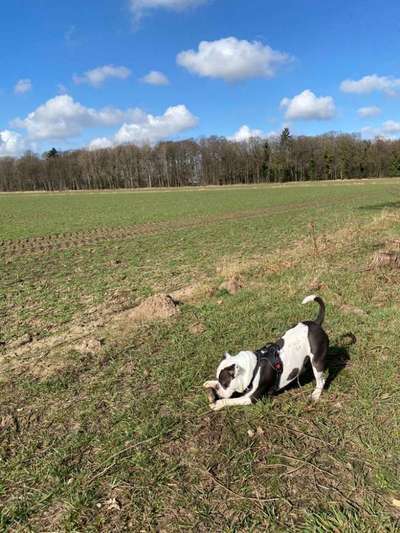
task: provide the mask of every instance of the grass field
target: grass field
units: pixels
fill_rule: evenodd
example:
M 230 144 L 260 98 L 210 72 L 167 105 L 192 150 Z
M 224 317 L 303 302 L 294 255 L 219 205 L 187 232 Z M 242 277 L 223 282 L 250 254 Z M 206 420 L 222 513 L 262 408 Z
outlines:
M 376 250 L 400 250 L 400 179 L 374 181 L 193 190 L 43 194 L 0 194 L 0 529 L 4 531 L 278 531 L 323 532 L 400 531 L 400 368 L 399 355 L 400 309 L 400 269 L 370 267 Z M 315 307 L 299 305 L 304 296 L 317 291 L 327 302 L 326 328 L 331 340 L 331 384 L 317 405 L 308 401 L 314 384 L 306 376 L 303 384 L 255 406 L 210 412 L 201 384 L 212 377 L 223 352 L 258 348 L 299 320 L 315 316 Z M 148 297 L 158 293 L 179 295 L 178 313 L 167 320 L 129 320 L 131 310 Z M 218 286 L 235 275 L 243 288 L 233 296 Z M 351 331 L 357 338 L 356 344 L 347 347 L 342 336 Z M 95 348 L 87 348 L 85 340 L 96 340 Z

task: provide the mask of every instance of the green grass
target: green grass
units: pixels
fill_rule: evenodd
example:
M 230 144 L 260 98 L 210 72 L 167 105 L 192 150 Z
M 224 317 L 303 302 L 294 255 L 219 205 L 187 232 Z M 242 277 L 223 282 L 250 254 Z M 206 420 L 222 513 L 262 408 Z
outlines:
M 376 190 L 375 181 L 360 187 L 360 182 L 331 183 L 322 182 L 280 186 L 268 186 L 213 188 L 197 189 L 112 192 L 54 193 L 45 194 L 35 193 L 0 193 L 0 239 L 19 239 L 78 231 L 89 231 L 100 227 L 113 228 L 151 222 L 168 221 L 190 217 L 207 217 L 215 215 L 289 205 L 293 206 L 309 203 L 343 201 L 363 195 L 370 196 Z M 399 188 L 398 179 L 379 180 L 379 189 L 386 188 L 392 191 Z M 381 199 L 391 198 L 389 194 Z
M 373 253 L 400 236 L 400 214 L 396 206 L 400 184 L 397 180 L 376 182 L 185 191 L 51 195 L 0 195 L 0 239 L 7 241 L 104 228 L 101 240 L 86 245 L 77 238 L 64 251 L 59 241 L 50 249 L 0 247 L 0 339 L 9 342 L 26 333 L 41 339 L 69 329 L 71 320 L 89 324 L 93 306 L 128 308 L 150 294 L 171 291 L 200 281 L 217 288 L 227 270 L 240 274 L 244 288 L 234 296 L 219 291 L 182 304 L 178 317 L 128 328 L 106 337 L 103 349 L 95 354 L 82 354 L 70 345 L 11 358 L 0 354 L 0 529 L 14 531 L 181 531 L 185 530 L 216 531 L 399 531 L 399 511 L 390 504 L 393 497 L 400 499 L 399 334 L 400 271 L 368 268 Z M 349 358 L 317 405 L 308 403 L 312 382 L 256 405 L 213 413 L 209 410 L 200 384 L 213 375 L 222 352 L 257 347 L 276 337 L 297 320 L 314 316 L 315 308 L 299 304 L 316 283 L 327 303 L 326 327 L 331 339 L 333 358 L 343 353 L 340 336 L 352 330 L 358 342 L 347 349 Z M 150 235 L 140 232 L 121 239 L 111 232 L 112 227 L 130 228 L 153 222 L 158 224 Z M 192 332 L 193 323 L 204 326 L 200 335 Z

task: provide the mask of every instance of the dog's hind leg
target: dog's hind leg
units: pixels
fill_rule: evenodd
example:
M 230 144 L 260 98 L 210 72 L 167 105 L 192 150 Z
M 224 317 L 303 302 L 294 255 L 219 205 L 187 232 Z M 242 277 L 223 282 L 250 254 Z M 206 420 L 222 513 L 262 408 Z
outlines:
M 311 358 L 311 363 L 314 376 L 316 380 L 316 387 L 311 396 L 312 401 L 318 401 L 320 397 L 324 387 L 325 383 L 325 379 L 323 373 L 323 371 L 319 371 L 313 363 Z
M 314 376 L 316 380 L 316 387 L 311 396 L 313 401 L 318 401 L 320 397 L 325 384 L 323 373 L 326 367 L 328 350 L 329 344 L 329 340 L 325 332 L 318 326 L 310 323 L 309 328 L 308 337 L 310 348 L 310 360 Z

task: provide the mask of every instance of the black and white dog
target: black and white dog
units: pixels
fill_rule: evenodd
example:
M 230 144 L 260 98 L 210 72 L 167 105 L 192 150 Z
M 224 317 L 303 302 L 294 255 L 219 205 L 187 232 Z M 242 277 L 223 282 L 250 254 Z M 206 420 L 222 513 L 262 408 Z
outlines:
M 303 304 L 314 301 L 319 304 L 319 312 L 317 318 L 313 321 L 303 321 L 287 331 L 276 343 L 271 343 L 256 351 L 241 351 L 235 356 L 225 353 L 224 358 L 219 365 L 216 374 L 217 380 L 205 382 L 203 386 L 207 389 L 211 389 L 214 401 L 210 403 L 210 409 L 219 410 L 227 406 L 248 405 L 255 402 L 265 395 L 270 395 L 282 389 L 298 377 L 304 368 L 306 361 L 310 360 L 316 383 L 316 387 L 311 396 L 312 400 L 316 401 L 320 398 L 325 382 L 323 375 L 326 365 L 326 361 L 329 344 L 329 339 L 322 327 L 325 314 L 325 304 L 320 297 L 314 295 L 304 298 Z

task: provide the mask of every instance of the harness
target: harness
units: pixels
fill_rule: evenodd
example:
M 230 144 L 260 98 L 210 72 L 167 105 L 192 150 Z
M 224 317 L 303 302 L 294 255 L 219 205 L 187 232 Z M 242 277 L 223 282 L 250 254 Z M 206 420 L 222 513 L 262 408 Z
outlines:
M 248 386 L 244 392 L 244 394 L 249 392 L 252 388 L 254 380 L 260 368 L 262 362 L 267 362 L 275 372 L 275 381 L 273 386 L 269 392 L 273 393 L 277 392 L 279 385 L 280 378 L 283 371 L 283 365 L 280 356 L 280 348 L 278 344 L 274 343 L 269 343 L 254 352 L 257 358 L 257 362 L 254 370 L 252 378 Z

